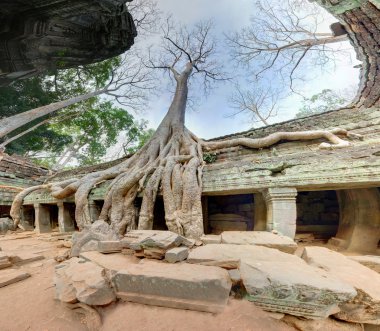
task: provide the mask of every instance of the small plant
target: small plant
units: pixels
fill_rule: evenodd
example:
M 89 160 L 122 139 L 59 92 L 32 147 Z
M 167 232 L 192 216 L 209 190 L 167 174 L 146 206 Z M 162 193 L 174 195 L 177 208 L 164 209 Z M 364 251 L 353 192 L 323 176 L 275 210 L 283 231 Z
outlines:
M 217 159 L 217 154 L 215 153 L 207 153 L 203 154 L 203 159 L 206 163 L 211 164 L 209 163 L 214 163 Z

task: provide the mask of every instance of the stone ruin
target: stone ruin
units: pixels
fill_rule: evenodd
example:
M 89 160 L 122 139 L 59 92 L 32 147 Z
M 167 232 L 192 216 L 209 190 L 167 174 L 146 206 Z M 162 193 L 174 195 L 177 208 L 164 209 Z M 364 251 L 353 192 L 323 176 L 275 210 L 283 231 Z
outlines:
M 71 247 L 71 259 L 66 260 L 68 255 L 60 258 L 61 264 L 57 265 L 55 281 L 57 299 L 67 304 L 80 303 L 96 307 L 120 300 L 160 306 L 196 310 L 216 313 L 223 310 L 230 296 L 243 297 L 265 310 L 284 314 L 284 320 L 302 330 L 311 330 L 310 321 L 319 321 L 322 331 L 337 325 L 337 330 L 344 330 L 348 321 L 352 330 L 362 330 L 360 324 L 380 326 L 380 277 L 379 273 L 380 205 L 380 70 L 378 50 L 380 43 L 380 6 L 378 1 L 342 1 L 320 1 L 343 25 L 362 62 L 361 81 L 357 97 L 349 107 L 235 134 L 234 137 L 263 137 L 278 131 L 296 131 L 340 127 L 362 136 L 363 140 L 353 140 L 348 148 L 337 150 L 319 150 L 320 141 L 283 142 L 269 149 L 256 150 L 240 147 L 217 150 L 215 161 L 206 165 L 203 174 L 203 195 L 204 235 L 200 241 L 189 240 L 167 230 L 163 213 L 162 199 L 157 199 L 153 229 L 144 231 L 132 230 L 122 238 L 87 237 L 80 247 L 75 243 L 83 239 L 81 232 L 75 232 L 67 247 Z M 74 199 L 56 200 L 47 192 L 42 190 L 31 193 L 24 201 L 22 226 L 41 234 L 58 231 L 69 236 L 76 228 Z M 1 216 L 6 216 L 13 198 L 20 189 L 42 182 L 59 181 L 73 176 L 78 177 L 108 167 L 121 161 L 66 171 L 52 175 L 42 168 L 29 169 L 25 178 L 11 166 L 3 165 L 15 162 L 4 153 L 0 162 Z M 103 182 L 90 192 L 90 211 L 94 224 L 98 218 L 109 182 Z M 312 239 L 328 241 L 330 248 L 304 245 Z M 12 265 L 11 258 L 5 251 L 2 256 L 4 265 Z M 371 254 L 371 256 L 346 256 L 336 251 L 348 254 Z M 232 138 L 227 135 L 214 140 Z

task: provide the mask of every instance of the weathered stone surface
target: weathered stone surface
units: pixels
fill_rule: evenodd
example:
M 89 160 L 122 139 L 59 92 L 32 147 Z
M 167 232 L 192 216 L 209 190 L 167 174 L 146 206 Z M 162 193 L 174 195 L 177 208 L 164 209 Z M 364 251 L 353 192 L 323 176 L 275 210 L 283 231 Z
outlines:
M 203 243 L 204 244 L 220 244 L 222 241 L 221 235 L 205 235 L 200 238 L 200 239 Z
M 306 247 L 302 257 L 308 264 L 324 270 L 329 274 L 354 287 L 358 291 L 357 296 L 347 303 L 341 305 L 341 311 L 336 316 L 340 319 L 351 322 L 374 324 L 380 324 L 380 275 L 376 272 L 345 256 L 341 254 L 322 247 Z
M 294 327 L 298 330 L 303 331 L 361 331 L 363 330 L 360 324 L 349 323 L 336 320 L 330 318 L 318 320 L 301 319 L 294 316 L 289 315 L 285 315 L 285 317 L 281 319 L 289 325 Z
M 127 233 L 121 241 L 122 246 L 126 248 L 130 248 L 134 250 L 141 250 L 146 249 L 157 248 L 165 250 L 175 247 L 182 246 L 180 245 L 191 247 L 193 246 L 193 242 L 175 233 L 169 231 L 149 230 L 134 230 Z
M 99 252 L 107 254 L 108 253 L 121 252 L 122 248 L 120 241 L 100 241 L 98 244 L 98 250 Z
M 187 262 L 193 263 L 218 265 L 230 267 L 233 260 L 240 271 L 242 281 L 247 292 L 247 299 L 266 310 L 311 318 L 324 318 L 339 311 L 338 305 L 351 299 L 356 295 L 355 288 L 333 277 L 329 277 L 323 270 L 309 266 L 299 257 L 261 246 L 221 244 L 222 245 L 207 245 L 191 250 Z
M 132 255 L 126 255 L 118 253 L 110 255 L 105 255 L 99 252 L 93 251 L 91 252 L 84 252 L 80 254 L 80 257 L 88 261 L 90 261 L 98 265 L 103 268 L 108 270 L 114 272 L 127 268 L 130 264 L 137 264 L 141 260 Z
M 32 262 L 41 260 L 45 258 L 43 255 L 40 255 L 28 252 L 19 252 L 15 253 L 9 253 L 10 259 L 10 261 L 14 264 L 24 264 Z
M 377 272 L 378 273 L 380 273 L 380 256 L 350 256 L 351 259 Z
M 20 270 L 8 269 L 10 270 L 4 270 L 0 272 L 0 287 L 4 287 L 11 284 L 18 282 L 30 277 L 30 274 Z
M 239 269 L 231 269 L 229 270 L 228 271 L 229 275 L 233 285 L 236 285 L 240 283 L 241 281 L 241 275 Z
M 210 312 L 221 312 L 227 303 L 231 287 L 231 283 L 227 271 L 220 268 L 186 264 L 170 264 L 146 260 L 138 264 L 130 266 L 124 270 L 122 270 L 113 277 L 113 282 L 117 293 L 117 297 L 127 301 L 151 305 L 155 305 L 174 308 L 194 310 Z
M 105 269 L 94 263 L 77 258 L 73 258 L 57 266 L 56 265 L 55 278 L 56 296 L 60 301 L 68 303 L 73 303 L 78 301 L 90 305 L 105 305 L 113 302 L 116 298 L 107 278 Z
M 168 250 L 165 254 L 165 260 L 170 263 L 174 263 L 179 262 L 186 260 L 189 254 L 189 249 L 186 247 L 178 247 Z
M 278 249 L 283 252 L 293 254 L 297 248 L 297 244 L 289 237 L 264 231 L 252 231 L 248 232 L 232 231 L 227 231 L 222 233 L 221 237 L 224 244 L 252 245 L 256 245 L 261 246 Z

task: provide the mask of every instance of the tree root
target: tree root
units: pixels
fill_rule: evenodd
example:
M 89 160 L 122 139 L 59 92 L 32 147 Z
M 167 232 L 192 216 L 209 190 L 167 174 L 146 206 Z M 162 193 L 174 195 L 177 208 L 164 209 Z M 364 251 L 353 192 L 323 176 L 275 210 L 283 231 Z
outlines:
M 130 158 L 121 163 L 106 170 L 89 174 L 79 179 L 72 179 L 61 182 L 37 186 L 24 190 L 17 195 L 12 206 L 11 215 L 16 225 L 20 222 L 20 213 L 23 200 L 30 193 L 39 189 L 48 189 L 56 199 L 63 199 L 75 193 L 76 209 L 76 221 L 80 230 L 90 227 L 92 223 L 89 212 L 88 197 L 91 190 L 98 184 L 106 180 L 112 180 L 105 197 L 99 220 L 109 224 L 106 232 L 111 231 L 114 236 L 121 237 L 127 232 L 136 228 L 146 230 L 153 228 L 154 208 L 156 197 L 161 188 L 164 203 L 166 224 L 169 230 L 193 239 L 199 239 L 203 234 L 203 221 L 201 201 L 202 186 L 203 150 L 212 150 L 240 146 L 257 149 L 269 147 L 283 140 L 290 141 L 324 139 L 328 141 L 320 144 L 319 148 L 343 148 L 351 144 L 337 135 L 361 139 L 360 135 L 351 134 L 343 129 L 335 129 L 328 131 L 277 132 L 266 137 L 254 139 L 248 138 L 240 138 L 217 141 L 202 141 L 184 127 L 175 122 L 167 115 L 149 142 L 139 151 Z M 80 247 L 91 239 L 100 240 L 105 234 L 103 230 L 94 229 L 93 233 L 78 239 L 79 246 L 74 249 L 79 255 Z M 140 211 L 135 205 L 136 195 L 143 190 Z M 94 237 L 94 232 L 100 235 Z M 98 221 L 96 227 L 100 227 Z

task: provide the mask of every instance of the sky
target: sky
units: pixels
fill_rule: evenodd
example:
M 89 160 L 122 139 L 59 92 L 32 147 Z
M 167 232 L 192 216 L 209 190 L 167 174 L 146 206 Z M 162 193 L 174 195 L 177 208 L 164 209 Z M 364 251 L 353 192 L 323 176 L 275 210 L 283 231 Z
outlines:
M 226 64 L 230 61 L 229 52 L 225 43 L 224 32 L 237 31 L 250 24 L 250 17 L 256 14 L 253 0 L 193 0 L 189 1 L 183 0 L 158 0 L 159 9 L 165 14 L 170 12 L 176 20 L 186 25 L 190 25 L 202 20 L 212 19 L 215 24 L 215 34 L 221 51 L 220 56 Z M 219 84 L 206 99 L 202 98 L 195 109 L 191 109 L 187 112 L 186 125 L 190 130 L 200 137 L 207 139 L 247 130 L 254 127 L 248 116 L 242 115 L 234 117 L 228 117 L 234 110 L 228 102 L 228 96 L 232 93 L 233 84 Z M 301 93 L 309 97 L 326 88 L 338 90 L 348 86 L 356 86 L 358 82 L 359 70 L 352 67 L 358 63 L 355 59 L 355 54 L 348 42 L 343 46 L 350 49 L 350 56 L 347 52 L 338 58 L 337 67 L 328 69 L 312 68 L 310 73 L 315 78 L 302 84 Z M 170 104 L 172 95 L 169 91 L 162 90 L 159 95 L 153 97 L 147 109 L 134 115 L 138 118 L 147 120 L 149 127 L 156 128 L 164 116 Z M 292 95 L 281 101 L 279 114 L 275 119 L 271 119 L 270 123 L 288 120 L 294 118 L 295 114 L 300 107 L 302 98 L 298 95 Z M 328 26 L 337 20 L 332 16 L 320 26 L 325 32 L 329 32 Z M 137 39 L 136 45 L 147 41 Z M 158 35 L 152 39 L 160 40 Z

